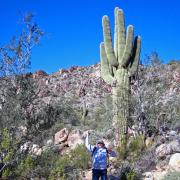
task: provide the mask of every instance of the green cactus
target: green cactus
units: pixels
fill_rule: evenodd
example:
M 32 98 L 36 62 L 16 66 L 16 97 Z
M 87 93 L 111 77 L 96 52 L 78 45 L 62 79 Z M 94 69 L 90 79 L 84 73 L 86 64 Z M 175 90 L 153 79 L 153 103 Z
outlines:
M 115 18 L 114 41 L 114 48 L 113 48 L 111 35 L 110 24 L 108 16 L 103 16 L 102 20 L 103 28 L 104 41 L 100 45 L 101 67 L 101 75 L 105 82 L 112 85 L 113 89 L 112 91 L 113 105 L 113 125 L 115 128 L 115 137 L 116 141 L 120 146 L 126 143 L 127 125 L 129 117 L 129 105 L 130 85 L 130 81 L 131 77 L 135 75 L 137 71 L 139 63 L 140 55 L 141 43 L 141 39 L 138 35 L 134 40 L 134 29 L 132 25 L 127 26 L 127 32 L 125 32 L 125 27 L 123 11 L 117 7 L 115 9 Z

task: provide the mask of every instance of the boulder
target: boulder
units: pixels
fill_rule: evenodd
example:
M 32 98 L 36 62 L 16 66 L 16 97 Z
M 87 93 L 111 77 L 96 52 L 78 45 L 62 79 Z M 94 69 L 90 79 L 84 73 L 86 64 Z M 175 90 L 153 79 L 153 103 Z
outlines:
M 154 141 L 154 137 L 152 135 L 151 137 L 147 137 L 145 141 L 145 144 L 147 148 L 151 146 L 152 145 Z
M 173 141 L 168 144 L 162 144 L 156 148 L 156 153 L 157 157 L 161 158 L 167 156 L 165 155 L 169 155 L 175 153 L 180 152 L 180 143 L 177 141 Z
M 83 171 L 81 174 L 81 178 L 84 180 L 88 180 L 92 179 L 92 171 L 90 170 L 85 170 L 87 171 Z
M 42 148 L 39 148 L 34 154 L 34 155 L 39 156 L 41 156 L 43 151 Z
M 58 153 L 59 153 L 63 150 L 66 145 L 67 147 L 67 142 L 63 142 L 65 143 L 57 144 L 53 146 L 52 147 L 53 152 Z
M 21 139 L 23 137 L 27 136 L 28 131 L 26 126 L 19 126 L 16 131 L 16 136 L 15 134 L 16 138 Z
M 78 130 L 72 130 L 69 135 L 67 141 L 68 145 L 70 148 L 71 149 L 75 149 L 75 147 L 79 144 L 84 144 L 84 136 L 82 131 L 77 129 Z
M 25 126 L 22 126 L 18 127 L 18 129 L 22 135 L 22 136 L 26 136 L 28 131 L 27 132 L 27 127 Z
M 29 142 L 26 142 L 22 145 L 20 147 L 20 152 L 23 153 L 28 151 L 32 143 L 33 142 L 27 141 Z
M 62 129 L 58 132 L 55 134 L 54 140 L 54 144 L 56 145 L 66 141 L 68 137 L 69 132 L 68 131 L 65 127 L 64 129 Z
M 29 152 L 30 152 L 31 155 L 37 156 L 41 156 L 41 155 L 43 151 L 43 149 L 38 146 L 40 145 L 34 144 L 33 144 Z
M 52 146 L 53 145 L 53 141 L 54 140 L 51 139 L 47 140 L 46 145 L 48 146 Z
M 48 75 L 45 71 L 41 70 L 36 71 L 33 75 L 32 74 L 33 78 L 37 78 L 47 76 Z
M 167 134 L 170 136 L 176 136 L 177 134 L 177 132 L 173 130 L 169 131 Z
M 170 168 L 171 168 L 176 171 L 179 171 L 180 173 L 180 153 L 176 153 L 172 155 L 170 159 L 169 164 Z
M 144 176 L 143 180 L 154 180 L 153 175 L 153 173 L 151 172 L 146 172 L 144 173 L 143 174 L 143 178 Z

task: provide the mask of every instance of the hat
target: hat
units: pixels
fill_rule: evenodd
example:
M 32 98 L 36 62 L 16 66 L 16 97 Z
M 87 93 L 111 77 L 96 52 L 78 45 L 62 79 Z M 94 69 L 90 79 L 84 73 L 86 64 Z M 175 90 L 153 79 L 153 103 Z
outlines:
M 104 146 L 104 141 L 103 140 L 99 140 L 98 139 L 97 144 L 103 144 Z

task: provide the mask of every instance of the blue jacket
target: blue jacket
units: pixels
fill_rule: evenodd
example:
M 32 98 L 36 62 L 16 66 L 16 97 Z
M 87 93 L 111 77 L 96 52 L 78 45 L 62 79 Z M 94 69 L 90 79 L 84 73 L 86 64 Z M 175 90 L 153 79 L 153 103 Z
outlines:
M 88 150 L 92 155 L 92 169 L 107 169 L 108 165 L 107 158 L 108 156 L 115 157 L 116 155 L 117 154 L 113 151 L 111 150 L 107 155 L 107 150 L 105 146 L 102 148 L 98 148 L 97 146 L 95 150 L 93 153 L 93 148 L 94 150 L 95 146 L 89 144 L 88 141 L 88 135 L 86 138 L 85 144 Z

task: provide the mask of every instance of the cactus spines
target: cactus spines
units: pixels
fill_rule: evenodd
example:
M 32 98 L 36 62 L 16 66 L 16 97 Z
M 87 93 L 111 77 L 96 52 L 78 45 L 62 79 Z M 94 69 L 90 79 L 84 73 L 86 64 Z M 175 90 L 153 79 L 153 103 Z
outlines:
M 108 16 L 103 16 L 102 20 L 103 28 L 104 42 L 100 46 L 101 68 L 101 75 L 104 80 L 109 84 L 113 85 L 112 100 L 113 98 L 113 122 L 115 129 L 115 138 L 119 145 L 125 144 L 126 140 L 127 126 L 129 115 L 129 101 L 130 81 L 130 77 L 134 76 L 137 71 L 139 63 L 140 55 L 141 43 L 141 39 L 138 35 L 134 41 L 134 29 L 132 25 L 128 25 L 126 33 L 125 30 L 124 15 L 122 10 L 117 7 L 115 9 L 115 17 L 114 40 L 114 47 L 113 47 L 109 20 Z

